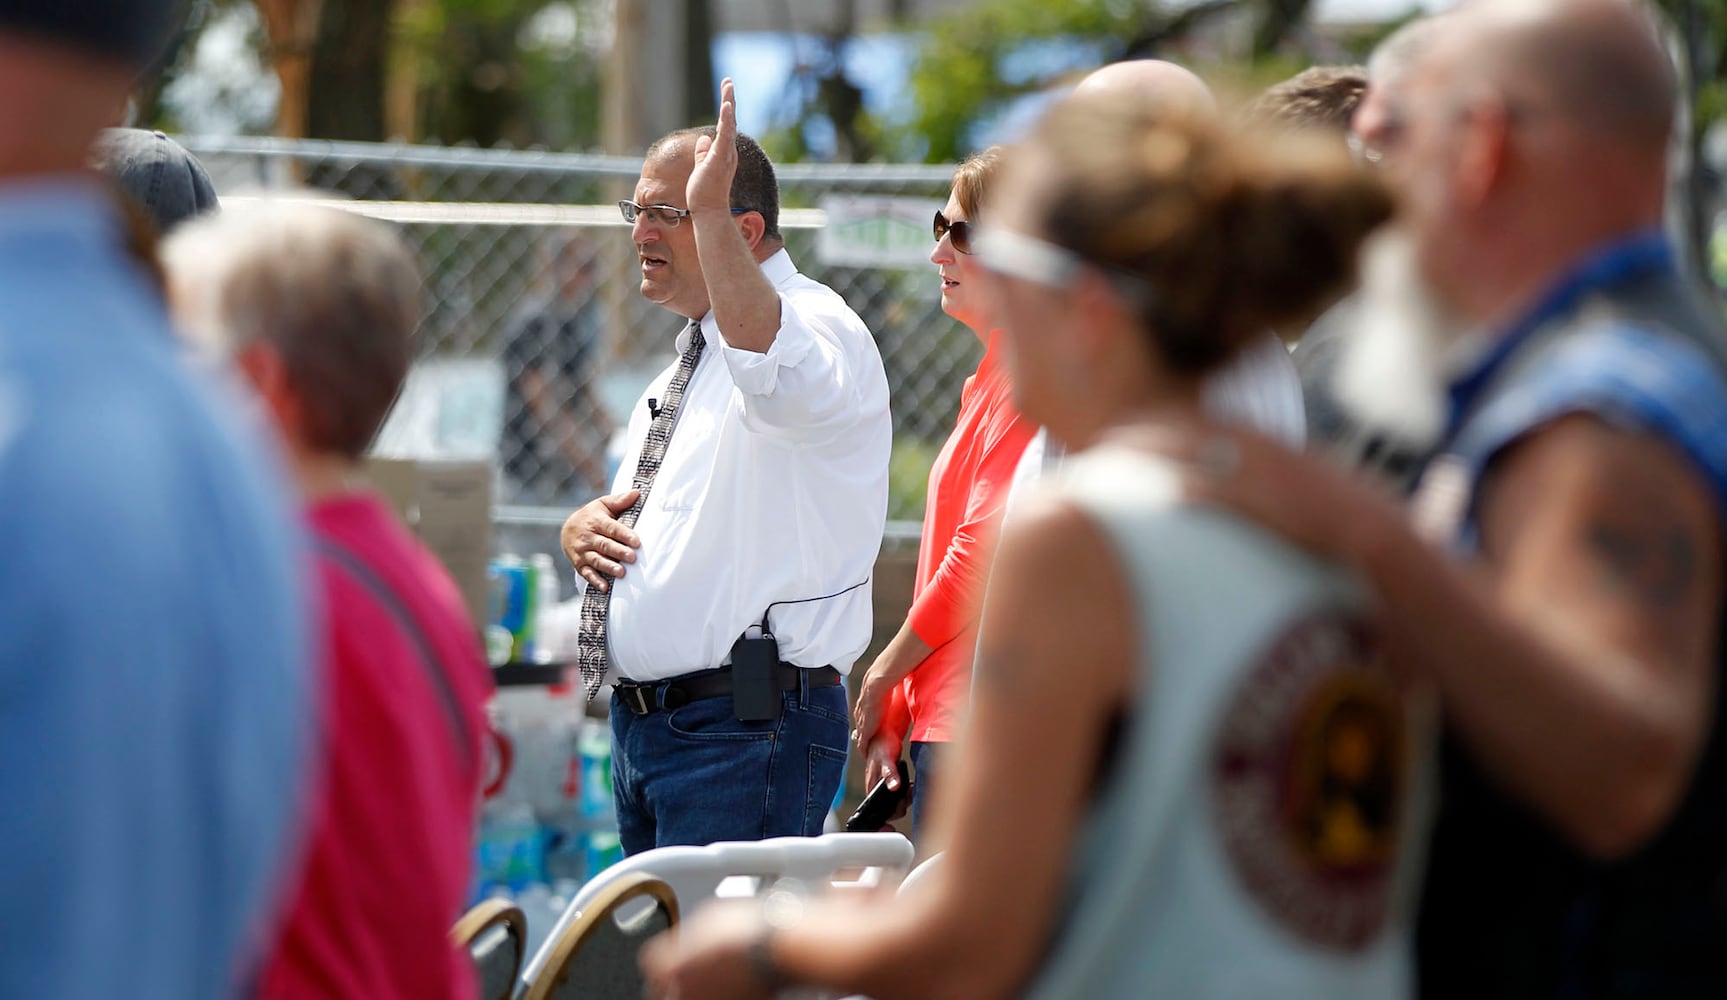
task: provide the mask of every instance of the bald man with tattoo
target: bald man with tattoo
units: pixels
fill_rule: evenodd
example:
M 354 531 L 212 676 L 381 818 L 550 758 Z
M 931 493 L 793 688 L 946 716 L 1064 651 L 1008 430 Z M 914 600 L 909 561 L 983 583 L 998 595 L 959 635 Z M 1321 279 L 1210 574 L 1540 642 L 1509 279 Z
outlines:
M 1448 423 L 1406 509 L 1314 461 L 1233 432 L 1186 461 L 1192 494 L 1248 514 L 1295 541 L 1355 566 L 1380 594 L 1394 638 L 1441 695 L 1445 724 L 1439 808 L 1418 933 L 1420 991 L 1434 997 L 1727 996 L 1727 745 L 1722 702 L 1723 527 L 1727 506 L 1727 382 L 1720 321 L 1698 294 L 1660 231 L 1676 80 L 1658 34 L 1641 9 L 1621 0 L 1494 0 L 1437 17 L 1370 141 L 1396 188 L 1422 280 L 1477 333 L 1470 344 L 1448 344 Z

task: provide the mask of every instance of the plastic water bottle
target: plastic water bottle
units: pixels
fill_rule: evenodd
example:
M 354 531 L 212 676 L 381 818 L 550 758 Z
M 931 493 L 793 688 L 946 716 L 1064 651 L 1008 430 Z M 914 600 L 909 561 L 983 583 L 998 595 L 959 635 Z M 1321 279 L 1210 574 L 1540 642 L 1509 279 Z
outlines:
M 484 631 L 487 658 L 490 666 L 495 667 L 507 664 L 510 660 L 515 639 L 507 628 L 496 624 L 488 624 Z
M 554 635 L 554 628 L 548 620 L 554 613 L 558 604 L 559 590 L 559 581 L 552 555 L 538 553 L 530 557 L 529 563 L 532 569 L 531 579 L 535 589 L 533 602 L 534 630 L 533 659 L 539 663 L 552 663 L 561 656 L 562 652 Z
M 584 864 L 586 877 L 592 879 L 624 857 L 618 835 L 613 786 L 610 730 L 606 724 L 591 719 L 585 720 L 577 742 L 581 768 L 581 812 L 586 829 Z
M 535 882 L 545 882 L 543 835 L 532 809 L 524 800 L 501 798 L 487 804 L 483 812 L 475 858 L 477 898 L 484 898 L 500 888 L 516 894 Z
M 535 600 L 537 596 L 534 565 L 512 554 L 504 554 L 491 560 L 488 569 L 491 602 L 491 622 L 507 630 L 512 638 L 511 660 L 515 662 L 531 662 L 534 656 Z
M 590 833 L 587 838 L 586 861 L 590 879 L 596 877 L 612 865 L 622 860 L 624 855 L 619 836 L 615 831 L 598 830 Z
M 616 820 L 613 790 L 610 731 L 607 725 L 597 720 L 588 719 L 583 722 L 577 745 L 581 768 L 580 789 L 581 813 L 595 826 L 615 828 Z

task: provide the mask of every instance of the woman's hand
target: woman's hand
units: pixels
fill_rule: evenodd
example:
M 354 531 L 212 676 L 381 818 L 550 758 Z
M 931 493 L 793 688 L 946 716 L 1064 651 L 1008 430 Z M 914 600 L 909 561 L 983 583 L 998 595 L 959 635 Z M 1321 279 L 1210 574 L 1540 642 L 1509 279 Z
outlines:
M 865 761 L 865 790 L 873 790 L 878 781 L 887 780 L 889 789 L 897 789 L 900 785 L 898 766 L 905 735 L 904 731 L 888 732 L 885 728 L 868 741 L 864 751 Z M 906 803 L 902 803 L 902 808 L 891 820 L 904 815 Z
M 871 743 L 886 729 L 889 736 L 897 734 L 902 742 L 910 720 L 888 720 L 895 689 L 929 657 L 934 649 L 919 638 L 908 620 L 889 642 L 864 674 L 853 713 L 854 726 L 853 743 L 858 752 L 867 755 Z M 897 759 L 897 744 L 893 756 Z
M 854 745 L 860 753 L 868 753 L 870 746 L 881 730 L 890 698 L 903 677 L 895 677 L 884 661 L 885 657 L 879 657 L 865 673 L 853 711 L 854 731 Z

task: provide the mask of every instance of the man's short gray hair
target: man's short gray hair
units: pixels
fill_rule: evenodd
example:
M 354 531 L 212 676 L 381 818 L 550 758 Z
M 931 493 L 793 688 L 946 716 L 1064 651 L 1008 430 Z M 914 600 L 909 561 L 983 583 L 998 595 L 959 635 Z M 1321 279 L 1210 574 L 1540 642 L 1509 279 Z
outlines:
M 165 242 L 162 254 L 175 307 L 186 336 L 211 352 L 228 357 L 255 343 L 267 343 L 281 358 L 290 384 L 306 403 L 305 425 L 296 429 L 311 448 L 357 457 L 365 451 L 403 382 L 413 355 L 413 337 L 422 313 L 422 277 L 414 250 L 392 226 L 348 212 L 285 198 L 244 205 L 184 225 Z

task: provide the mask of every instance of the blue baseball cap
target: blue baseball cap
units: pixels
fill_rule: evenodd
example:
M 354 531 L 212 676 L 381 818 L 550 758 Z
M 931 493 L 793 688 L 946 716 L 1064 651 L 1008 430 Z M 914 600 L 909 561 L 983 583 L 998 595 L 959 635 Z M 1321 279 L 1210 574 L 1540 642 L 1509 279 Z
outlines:
M 39 37 L 141 69 L 155 59 L 185 15 L 185 0 L 0 0 L 0 31 Z
M 210 178 L 203 165 L 183 147 L 161 132 L 131 128 L 109 128 L 99 134 L 92 152 L 92 165 L 111 178 L 118 187 L 136 201 L 156 224 L 158 232 L 165 233 L 184 220 L 218 208 L 218 199 Z

